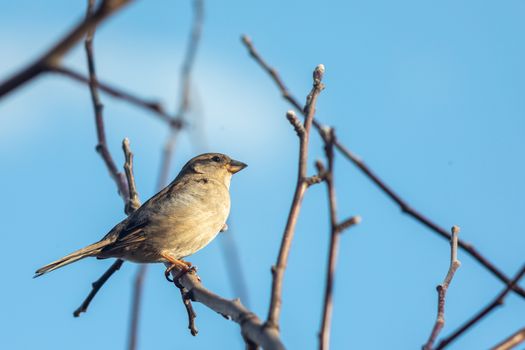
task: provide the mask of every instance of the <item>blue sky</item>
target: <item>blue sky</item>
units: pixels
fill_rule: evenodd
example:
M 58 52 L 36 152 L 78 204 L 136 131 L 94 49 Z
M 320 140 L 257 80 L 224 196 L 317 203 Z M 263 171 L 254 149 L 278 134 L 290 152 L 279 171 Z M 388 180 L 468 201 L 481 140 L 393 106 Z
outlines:
M 288 108 L 271 81 L 248 56 L 239 41 L 241 34 L 248 34 L 269 62 L 278 68 L 289 87 L 302 102 L 311 87 L 311 72 L 318 63 L 326 65 L 325 88 L 318 103 L 318 120 L 336 127 L 338 136 L 405 199 L 442 226 L 460 225 L 462 239 L 471 243 L 510 276 L 523 264 L 525 192 L 523 155 L 525 123 L 524 2 L 333 1 L 322 4 L 312 1 L 208 2 L 202 43 L 195 68 L 193 93 L 199 104 L 191 115 L 204 118 L 206 139 L 195 148 L 188 133 L 180 137 L 171 176 L 197 151 L 222 151 L 250 165 L 232 180 L 232 227 L 246 275 L 252 309 L 262 317 L 266 317 L 270 286 L 270 266 L 274 263 L 292 195 L 297 163 L 297 137 L 284 117 Z M 125 348 L 135 265 L 126 263 L 97 296 L 88 313 L 75 320 L 71 314 L 110 262 L 87 259 L 34 281 L 31 277 L 37 267 L 99 239 L 124 216 L 121 200 L 94 148 L 96 139 L 88 89 L 59 76 L 45 75 L 0 101 L 0 140 L 3 252 L 2 256 L 4 288 L 0 288 L 0 345 L 10 349 L 45 348 L 62 349 Z M 436 317 L 436 285 L 441 282 L 449 266 L 449 244 L 401 213 L 393 203 L 349 163 L 340 157 L 336 158 L 336 181 L 340 218 L 360 214 L 364 222 L 342 236 L 336 280 L 332 341 L 333 349 L 414 349 L 425 342 Z M 148 98 L 158 98 L 173 111 L 177 102 L 180 68 L 191 17 L 189 1 L 137 1 L 99 28 L 94 44 L 99 77 Z M 285 280 L 281 332 L 289 349 L 316 349 L 328 242 L 328 224 L 325 186 L 316 186 L 307 191 Z M 198 336 L 193 339 L 186 328 L 186 314 L 177 291 L 163 279 L 161 266 L 152 266 L 146 280 L 139 344 L 141 349 L 178 346 L 196 348 L 242 348 L 237 326 L 196 303 Z M 31 61 L 85 13 L 85 1 L 36 2 L 23 0 L 15 2 L 0 1 L 0 80 Z M 135 156 L 135 173 L 142 200 L 153 195 L 162 146 L 167 133 L 162 124 L 149 114 L 103 95 L 109 146 L 118 164 L 124 163 L 119 142 L 129 136 Z M 501 283 L 460 250 L 461 265 L 447 296 L 445 336 L 502 290 Z M 511 294 L 504 305 L 449 348 L 454 349 L 486 349 L 524 325 L 525 301 Z M 191 258 L 207 287 L 223 296 L 234 297 L 223 260 L 220 238 Z M 86 70 L 81 44 L 67 56 L 63 64 Z M 320 140 L 313 136 L 310 163 L 323 155 Z

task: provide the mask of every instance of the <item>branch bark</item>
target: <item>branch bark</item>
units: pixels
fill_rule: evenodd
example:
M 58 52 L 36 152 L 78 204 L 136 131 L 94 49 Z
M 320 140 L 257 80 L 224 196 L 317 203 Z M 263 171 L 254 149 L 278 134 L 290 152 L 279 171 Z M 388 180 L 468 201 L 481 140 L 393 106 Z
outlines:
M 451 256 L 449 269 L 443 283 L 437 286 L 438 298 L 438 311 L 436 321 L 426 344 L 423 346 L 423 350 L 431 350 L 435 341 L 445 324 L 445 303 L 446 293 L 457 269 L 460 267 L 461 263 L 457 258 L 458 236 L 460 230 L 458 226 L 453 226 L 451 230 L 452 234 L 451 245 Z
M 117 185 L 118 191 L 124 202 L 125 206 L 125 211 L 128 215 L 140 206 L 136 192 L 132 171 L 132 155 L 129 146 L 129 140 L 125 139 L 123 142 L 123 148 L 126 160 L 125 168 L 127 179 L 117 168 L 108 148 L 105 133 L 103 115 L 103 107 L 98 94 L 98 82 L 95 69 L 93 50 L 93 40 L 95 27 L 93 26 L 87 29 L 85 41 L 85 48 L 88 66 L 89 76 L 89 86 L 91 98 L 94 110 L 98 144 L 97 143 L 96 150 L 101 156 L 109 172 L 111 177 Z M 107 281 L 111 277 L 113 273 L 120 269 L 124 261 L 118 258 L 103 275 L 96 281 L 92 285 L 92 289 L 79 307 L 74 311 L 73 316 L 78 317 L 81 313 L 86 312 L 92 300 L 101 288 Z M 86 14 L 86 21 L 93 16 L 94 0 L 88 0 L 88 4 Z
M 334 143 L 335 148 L 346 158 L 356 166 L 388 196 L 392 200 L 400 207 L 403 212 L 433 231 L 443 238 L 450 241 L 451 237 L 450 233 L 446 230 L 433 222 L 415 209 L 411 207 L 382 180 L 357 156 L 353 153 L 337 139 Z M 276 70 L 266 62 L 255 48 L 251 39 L 246 36 L 242 36 L 242 41 L 251 56 L 260 65 L 262 69 L 268 73 L 277 86 L 283 97 L 297 110 L 305 117 L 306 113 L 296 99 L 292 96 Z M 472 245 L 459 239 L 459 247 L 466 252 L 507 286 L 512 280 L 501 271 L 489 260 L 480 253 Z M 522 297 L 525 298 L 525 290 L 514 284 L 513 290 Z M 322 124 L 314 119 L 313 126 L 318 130 L 322 129 Z
M 297 181 L 294 195 L 283 236 L 276 264 L 272 269 L 273 276 L 272 285 L 271 298 L 266 325 L 269 328 L 279 329 L 279 319 L 281 310 L 282 290 L 282 286 L 284 275 L 297 221 L 300 211 L 301 205 L 305 192 L 308 187 L 307 174 L 308 148 L 310 130 L 315 113 L 315 109 L 318 97 L 324 86 L 321 81 L 324 73 L 324 65 L 318 65 L 315 69 L 313 75 L 313 86 L 309 95 L 304 109 L 306 114 L 304 125 L 299 128 L 300 123 L 292 110 L 287 113 L 287 118 L 294 127 L 299 137 L 300 144 L 299 149 L 299 161 Z
M 498 307 L 503 305 L 505 299 L 508 294 L 519 281 L 525 274 L 525 263 L 516 275 L 501 293 L 490 303 L 482 309 L 470 319 L 466 322 L 450 335 L 440 341 L 440 342 L 436 348 L 438 350 L 444 349 L 446 347 L 473 326 L 479 322 Z
M 357 216 L 344 221 L 342 224 L 338 222 L 337 215 L 336 194 L 334 182 L 334 142 L 336 139 L 334 129 L 330 128 L 328 131 L 323 129 L 322 134 L 325 145 L 324 148 L 329 170 L 325 170 L 320 160 L 316 163 L 319 174 L 323 174 L 323 178 L 327 186 L 330 220 L 330 239 L 326 277 L 324 299 L 321 327 L 319 334 L 319 350 L 328 350 L 330 347 L 330 337 L 331 323 L 333 308 L 333 288 L 334 284 L 337 259 L 339 248 L 340 235 L 344 229 L 348 228 L 360 222 L 361 218 Z
M 98 7 L 90 16 L 88 16 L 74 27 L 70 31 L 45 53 L 25 68 L 14 74 L 0 85 L 0 99 L 16 89 L 44 72 L 48 71 L 53 67 L 58 66 L 64 55 L 79 41 L 83 38 L 86 33 L 94 28 L 123 7 L 125 5 L 132 1 L 130 0 L 103 0 Z
M 188 296 L 192 301 L 202 303 L 222 316 L 235 322 L 240 326 L 242 335 L 252 343 L 256 344 L 267 350 L 284 350 L 285 348 L 281 340 L 277 329 L 265 326 L 257 316 L 243 305 L 239 299 L 229 300 L 221 297 L 208 290 L 204 287 L 196 274 L 192 270 L 182 276 L 178 281 L 182 287 L 186 289 Z M 174 269 L 171 273 L 174 279 L 179 272 Z
M 510 350 L 525 341 L 525 328 L 522 328 L 492 348 L 490 349 L 493 350 Z

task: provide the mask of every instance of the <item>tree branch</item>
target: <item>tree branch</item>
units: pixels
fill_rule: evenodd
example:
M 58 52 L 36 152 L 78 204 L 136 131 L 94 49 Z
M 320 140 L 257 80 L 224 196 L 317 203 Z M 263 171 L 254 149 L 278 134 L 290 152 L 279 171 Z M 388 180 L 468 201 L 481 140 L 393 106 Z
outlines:
M 340 142 L 337 139 L 333 144 L 339 152 L 356 166 L 387 195 L 392 200 L 399 206 L 403 212 L 444 238 L 450 241 L 451 236 L 449 232 L 436 224 L 422 214 L 411 207 L 385 183 L 358 157 L 349 150 Z M 251 56 L 270 76 L 277 86 L 283 97 L 297 110 L 304 116 L 305 112 L 301 107 L 296 98 L 293 97 L 285 85 L 276 70 L 265 61 L 255 48 L 250 38 L 246 36 L 242 36 L 242 41 Z M 490 261 L 481 254 L 470 244 L 459 240 L 459 247 L 466 252 L 507 286 L 512 280 L 502 272 Z M 512 289 L 521 296 L 525 298 L 525 291 L 516 284 Z M 313 124 L 316 129 L 321 130 L 323 125 L 314 119 Z
M 118 170 L 108 149 L 105 135 L 103 115 L 102 113 L 103 107 L 98 94 L 98 83 L 96 75 L 93 53 L 93 39 L 95 26 L 91 26 L 87 30 L 85 41 L 85 49 L 87 58 L 89 75 L 89 87 L 95 115 L 95 121 L 97 132 L 98 143 L 96 149 L 101 156 L 112 178 L 117 185 L 118 191 L 124 202 L 126 215 L 140 206 L 136 192 L 135 184 L 132 171 L 132 154 L 129 147 L 129 140 L 124 139 L 123 144 L 123 149 L 126 159 L 125 168 L 127 179 Z M 96 281 L 92 285 L 92 289 L 79 307 L 74 311 L 73 316 L 78 317 L 81 313 L 86 312 L 92 300 L 101 288 L 107 281 L 111 277 L 113 273 L 120 269 L 124 261 L 118 258 L 103 275 Z M 94 16 L 93 12 L 94 0 L 88 0 L 86 16 L 86 21 Z M 129 195 L 133 192 L 133 198 Z
M 152 113 L 162 121 L 170 125 L 174 128 L 181 129 L 184 123 L 166 112 L 164 107 L 159 101 L 149 101 L 139 97 L 131 93 L 101 81 L 98 81 L 98 86 L 99 90 L 113 97 L 124 101 L 132 105 L 146 110 Z M 83 84 L 89 84 L 89 78 L 72 69 L 61 66 L 50 67 L 50 71 L 61 75 Z
M 525 263 L 520 270 L 516 275 L 501 293 L 490 303 L 476 314 L 450 335 L 441 340 L 436 349 L 438 350 L 443 349 L 464 333 L 469 329 L 480 321 L 489 314 L 496 308 L 503 305 L 505 299 L 508 294 L 519 281 L 525 274 Z
M 451 245 L 451 256 L 449 269 L 443 283 L 437 286 L 438 298 L 438 311 L 436 321 L 427 342 L 423 347 L 423 350 L 431 350 L 436 339 L 444 326 L 445 322 L 444 316 L 445 312 L 445 303 L 446 293 L 457 269 L 460 267 L 461 263 L 457 258 L 458 236 L 460 230 L 458 226 L 453 226 L 451 230 L 452 234 Z
M 306 117 L 303 127 L 304 131 L 299 132 L 295 122 L 297 118 L 292 110 L 287 113 L 287 117 L 298 133 L 300 143 L 299 150 L 299 161 L 297 181 L 294 195 L 283 236 L 276 264 L 272 269 L 273 277 L 272 283 L 271 300 L 266 323 L 267 327 L 278 330 L 281 307 L 282 283 L 293 238 L 296 224 L 300 211 L 302 201 L 305 192 L 308 187 L 307 180 L 307 176 L 308 147 L 310 130 L 314 116 L 317 99 L 324 86 L 321 81 L 324 73 L 324 65 L 318 65 L 315 69 L 313 75 L 313 86 L 311 91 L 307 98 L 307 102 L 304 109 Z
M 337 215 L 336 194 L 334 182 L 334 142 L 336 139 L 334 129 L 330 128 L 327 132 L 323 129 L 322 137 L 325 144 L 324 148 L 328 166 L 327 172 L 320 161 L 316 163 L 319 173 L 325 173 L 324 178 L 327 188 L 330 218 L 330 242 L 328 254 L 328 258 L 325 287 L 324 302 L 322 316 L 321 328 L 319 334 L 319 350 L 328 350 L 330 346 L 330 337 L 331 323 L 333 308 L 333 288 L 334 284 L 337 259 L 339 248 L 340 235 L 344 229 L 348 228 L 353 225 L 359 223 L 361 219 L 357 216 L 345 221 L 345 228 L 338 222 Z
M 521 343 L 525 341 L 525 328 L 522 328 L 492 348 L 490 349 L 493 350 L 510 350 L 515 347 Z
M 280 339 L 278 330 L 270 327 L 266 327 L 256 315 L 245 307 L 239 299 L 229 300 L 221 297 L 208 290 L 204 287 L 196 274 L 192 270 L 182 276 L 177 282 L 187 291 L 186 294 L 192 301 L 201 303 L 223 316 L 235 322 L 240 326 L 242 335 L 252 343 L 262 347 L 266 350 L 284 350 L 285 348 Z M 171 273 L 175 279 L 179 272 L 175 268 Z
M 124 6 L 132 0 L 102 0 L 98 8 L 73 28 L 51 48 L 31 64 L 13 75 L 4 82 L 0 84 L 0 98 L 1 98 L 42 73 L 48 71 L 51 67 L 58 66 L 62 58 L 76 43 L 82 39 L 84 35 Z

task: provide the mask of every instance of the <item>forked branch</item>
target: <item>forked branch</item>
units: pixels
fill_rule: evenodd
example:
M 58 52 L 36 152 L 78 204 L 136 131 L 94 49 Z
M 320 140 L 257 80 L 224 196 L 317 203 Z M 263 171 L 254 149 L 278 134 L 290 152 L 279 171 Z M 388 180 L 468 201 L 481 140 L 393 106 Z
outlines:
M 402 211 L 433 231 L 443 238 L 450 241 L 451 235 L 448 231 L 436 224 L 419 212 L 407 204 L 408 203 L 396 193 L 357 156 L 339 141 L 335 140 L 334 145 L 339 152 L 356 166 L 388 196 L 392 200 L 400 207 Z M 284 98 L 298 111 L 304 116 L 306 116 L 306 112 L 301 106 L 297 99 L 290 93 L 276 69 L 271 66 L 267 63 L 256 49 L 251 39 L 246 36 L 242 36 L 242 41 L 250 55 L 273 80 Z M 480 253 L 472 245 L 459 239 L 458 246 L 470 255 L 496 277 L 506 285 L 510 285 L 511 279 L 500 270 L 489 260 Z M 525 298 L 525 291 L 517 285 L 513 285 L 513 290 L 521 296 Z M 323 127 L 321 123 L 314 119 L 313 122 L 314 127 L 320 131 Z
M 303 126 L 292 111 L 287 112 L 287 118 L 293 126 L 298 135 L 300 144 L 299 149 L 298 173 L 294 196 L 292 202 L 285 229 L 283 235 L 276 265 L 272 267 L 273 278 L 272 282 L 271 299 L 266 324 L 268 328 L 279 329 L 279 320 L 281 309 L 282 287 L 284 275 L 298 217 L 305 192 L 308 187 L 307 165 L 308 157 L 308 153 L 309 135 L 316 108 L 317 99 L 324 86 L 321 81 L 324 73 L 324 65 L 318 65 L 315 69 L 313 75 L 313 86 L 309 95 L 304 109 L 306 117 Z
M 458 236 L 460 230 L 458 226 L 453 226 L 451 230 L 452 234 L 452 238 L 450 243 L 451 247 L 451 252 L 450 265 L 446 276 L 443 282 L 437 286 L 438 298 L 438 308 L 437 317 L 431 333 L 427 342 L 423 347 L 423 350 L 431 350 L 435 341 L 445 324 L 445 303 L 446 293 L 457 269 L 460 267 L 461 263 L 457 258 Z

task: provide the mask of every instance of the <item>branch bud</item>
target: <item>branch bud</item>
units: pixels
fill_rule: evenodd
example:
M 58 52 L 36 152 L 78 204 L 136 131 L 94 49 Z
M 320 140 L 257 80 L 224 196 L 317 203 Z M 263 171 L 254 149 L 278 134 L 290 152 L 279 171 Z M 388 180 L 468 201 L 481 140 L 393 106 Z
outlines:
M 295 130 L 298 136 L 301 137 L 305 134 L 305 130 L 303 125 L 296 115 L 294 111 L 290 110 L 286 113 L 286 117 L 290 123 L 291 123 Z

